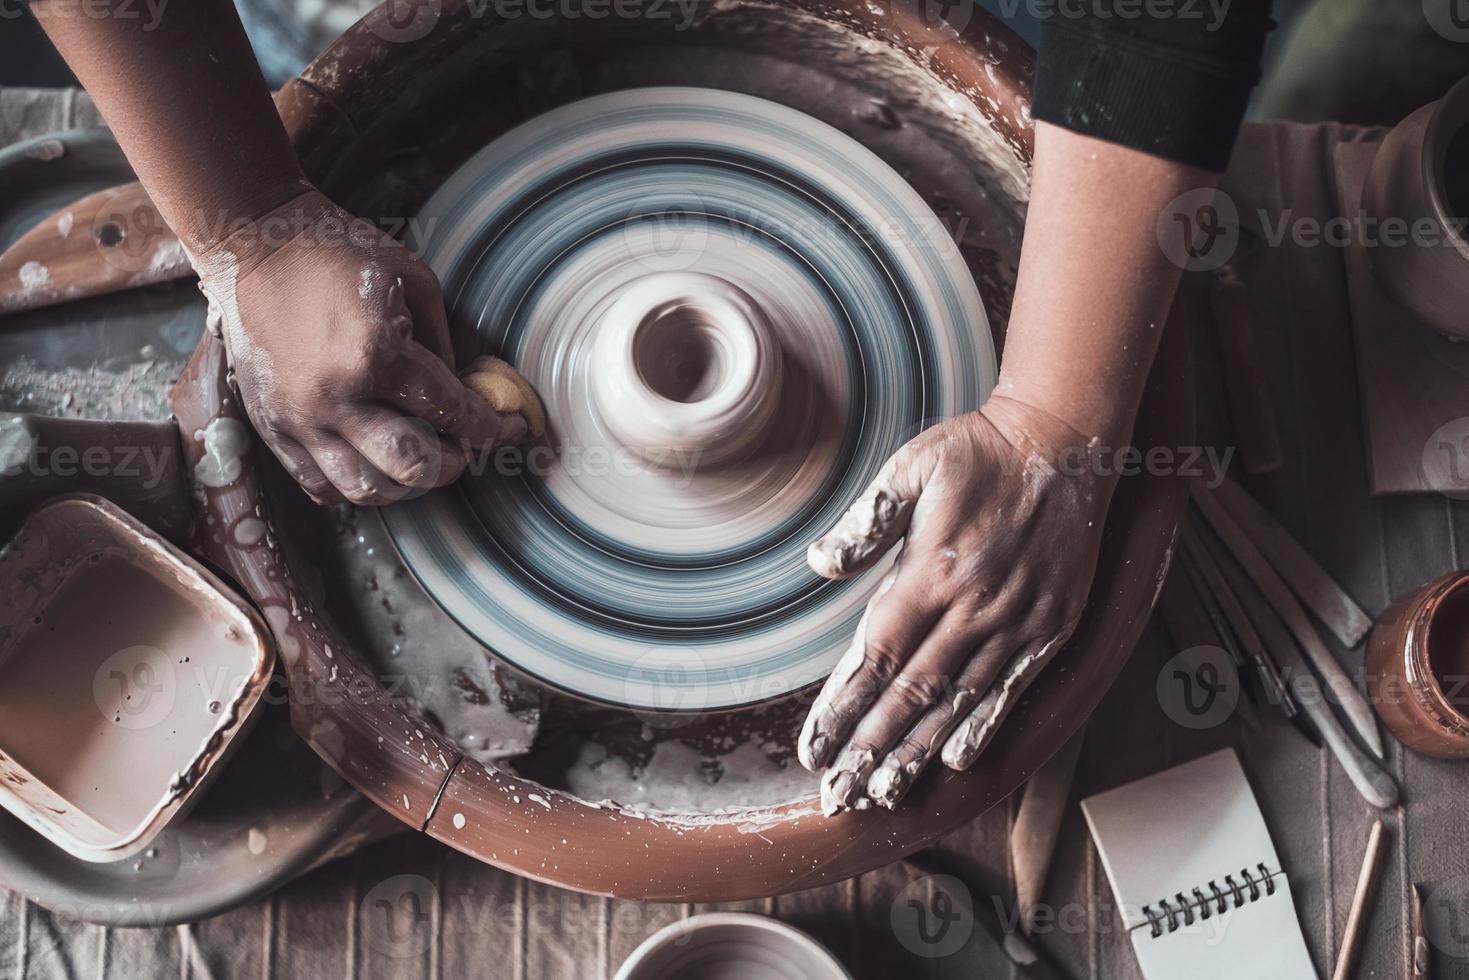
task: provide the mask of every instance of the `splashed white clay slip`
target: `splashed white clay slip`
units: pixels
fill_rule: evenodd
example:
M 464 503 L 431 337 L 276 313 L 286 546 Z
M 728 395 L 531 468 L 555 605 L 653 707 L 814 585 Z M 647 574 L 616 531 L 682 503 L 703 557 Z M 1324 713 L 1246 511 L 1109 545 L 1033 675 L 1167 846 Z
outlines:
M 199 793 L 259 704 L 275 659 L 262 620 L 211 574 L 111 504 L 92 496 L 63 497 L 38 509 L 0 554 L 0 804 L 69 853 L 88 862 L 120 860 L 140 852 Z

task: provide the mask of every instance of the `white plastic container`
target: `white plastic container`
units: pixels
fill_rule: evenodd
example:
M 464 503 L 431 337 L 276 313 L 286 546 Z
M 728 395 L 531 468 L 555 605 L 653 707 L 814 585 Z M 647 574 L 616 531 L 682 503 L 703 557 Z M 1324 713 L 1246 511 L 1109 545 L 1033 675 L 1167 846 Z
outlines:
M 113 505 L 95 496 L 62 497 L 37 509 L 0 553 L 0 804 L 74 857 L 95 862 L 120 860 L 138 853 L 201 792 L 258 708 L 276 658 L 265 624 L 252 608 L 202 566 Z

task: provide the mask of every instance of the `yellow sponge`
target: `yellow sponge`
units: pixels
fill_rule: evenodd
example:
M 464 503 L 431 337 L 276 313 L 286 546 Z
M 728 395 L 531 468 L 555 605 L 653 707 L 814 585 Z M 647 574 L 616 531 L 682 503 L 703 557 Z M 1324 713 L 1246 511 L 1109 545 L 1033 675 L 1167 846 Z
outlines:
M 532 437 L 539 438 L 545 434 L 546 420 L 544 408 L 539 398 L 529 384 L 513 367 L 503 360 L 492 356 L 481 356 L 472 362 L 459 373 L 465 385 L 485 398 L 498 413 L 521 413 Z

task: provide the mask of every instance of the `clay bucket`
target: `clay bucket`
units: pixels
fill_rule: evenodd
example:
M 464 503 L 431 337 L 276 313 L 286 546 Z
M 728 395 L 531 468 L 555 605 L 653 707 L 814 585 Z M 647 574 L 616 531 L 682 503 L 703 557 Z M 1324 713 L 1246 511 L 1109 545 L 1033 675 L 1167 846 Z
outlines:
M 1124 478 L 1114 500 L 1090 603 L 1074 639 L 1007 722 L 993 746 L 968 773 L 937 772 L 924 779 L 899 811 L 867 810 L 824 819 L 811 800 L 737 814 L 656 817 L 580 800 L 506 772 L 488 770 L 394 703 L 304 588 L 315 570 L 288 549 L 296 493 L 259 446 L 234 484 L 197 490 L 196 550 L 234 577 L 265 615 L 288 673 L 293 727 L 352 785 L 402 822 L 483 861 L 523 875 L 577 890 L 652 900 L 724 901 L 781 893 L 853 876 L 920 848 L 1004 799 L 1081 727 L 1124 664 L 1146 621 L 1164 573 L 1187 489 L 1179 478 Z M 971 138 L 986 149 L 969 161 L 985 235 L 966 251 L 1001 342 L 1019 246 L 1031 136 L 1026 108 L 1033 61 L 1020 39 L 976 8 L 961 33 L 925 24 L 903 4 L 885 9 L 852 0 L 819 5 L 798 1 L 747 5 L 726 0 L 704 7 L 686 30 L 666 19 L 511 18 L 449 0 L 416 6 L 406 21 L 379 7 L 351 29 L 280 93 L 278 103 L 309 175 L 342 204 L 362 215 L 411 215 L 444 176 L 490 139 L 537 111 L 609 88 L 654 84 L 696 84 L 703 66 L 725 58 L 757 59 L 764 68 L 745 75 L 750 90 L 844 124 L 808 90 L 785 84 L 787 70 L 870 77 L 876 64 L 895 88 L 915 78 L 948 91 L 948 113 L 973 120 Z M 218 418 L 243 418 L 226 382 L 223 350 L 206 334 L 172 396 L 188 459 L 196 461 L 203 450 L 197 435 Z M 1159 359 L 1138 425 L 1137 445 L 1185 445 L 1193 431 L 1185 340 L 1172 330 Z M 872 148 L 911 167 L 904 171 L 923 192 L 923 159 L 906 132 Z M 237 521 L 265 517 L 272 532 L 247 548 L 231 532 Z M 934 144 L 924 154 L 939 159 L 946 148 Z

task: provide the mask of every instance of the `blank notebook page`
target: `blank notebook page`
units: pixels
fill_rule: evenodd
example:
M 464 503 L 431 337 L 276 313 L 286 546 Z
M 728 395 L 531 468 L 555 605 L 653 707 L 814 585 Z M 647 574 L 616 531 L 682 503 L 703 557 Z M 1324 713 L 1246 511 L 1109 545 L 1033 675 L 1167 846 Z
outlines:
M 1146 980 L 1312 980 L 1316 975 L 1302 938 L 1288 882 L 1255 799 L 1234 750 L 1226 749 L 1082 801 L 1082 806 Z

